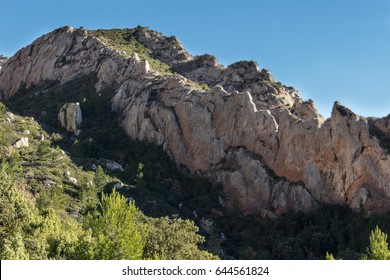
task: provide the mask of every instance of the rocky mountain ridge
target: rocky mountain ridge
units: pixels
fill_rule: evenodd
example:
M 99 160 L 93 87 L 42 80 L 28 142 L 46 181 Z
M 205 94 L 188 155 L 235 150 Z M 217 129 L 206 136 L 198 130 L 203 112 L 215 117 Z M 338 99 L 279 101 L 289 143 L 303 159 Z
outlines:
M 145 54 L 123 50 L 110 43 L 113 39 L 103 33 L 68 27 L 63 27 L 41 37 L 6 61 L 0 71 L 0 97 L 6 101 L 24 87 L 28 88 L 49 81 L 65 82 L 90 73 L 96 73 L 98 78 L 95 88 L 100 90 L 107 86 L 114 85 L 116 93 L 112 101 L 112 109 L 121 115 L 120 125 L 129 137 L 137 140 L 153 142 L 161 146 L 179 164 L 186 167 L 192 172 L 204 175 L 222 184 L 224 195 L 220 197 L 220 203 L 228 208 L 238 204 L 245 213 L 256 213 L 272 216 L 291 211 L 309 211 L 322 202 L 346 204 L 355 209 L 363 209 L 368 213 L 390 210 L 390 159 L 386 149 L 387 138 L 390 132 L 389 117 L 381 119 L 367 119 L 357 115 L 337 102 L 334 105 L 331 118 L 324 120 L 317 110 L 313 101 L 303 101 L 296 90 L 278 83 L 266 69 L 260 70 L 255 62 L 242 61 L 223 68 L 212 55 L 192 56 L 185 51 L 176 37 L 167 37 L 143 27 L 122 30 L 121 40 L 128 44 L 134 41 L 146 48 Z M 152 66 L 153 59 L 165 63 L 171 73 L 165 74 Z

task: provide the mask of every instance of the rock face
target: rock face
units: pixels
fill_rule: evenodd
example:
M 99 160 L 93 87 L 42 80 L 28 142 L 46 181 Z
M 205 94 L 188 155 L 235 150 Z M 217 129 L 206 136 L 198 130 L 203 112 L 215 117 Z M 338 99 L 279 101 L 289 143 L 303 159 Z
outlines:
M 67 132 L 72 132 L 77 135 L 79 132 L 78 128 L 80 125 L 82 121 L 82 116 L 81 109 L 79 103 L 67 103 L 62 106 L 58 115 L 58 119 L 60 122 L 62 127 L 66 128 Z
M 9 59 L 3 55 L 0 55 L 0 72 L 4 63 L 5 65 L 5 62 Z
M 47 80 L 56 80 L 62 83 L 92 72 L 98 75 L 97 90 L 114 83 L 117 92 L 112 101 L 112 109 L 121 115 L 120 125 L 130 138 L 150 141 L 162 146 L 173 159 L 193 172 L 204 175 L 222 184 L 224 193 L 219 202 L 227 207 L 238 204 L 247 213 L 257 213 L 272 216 L 291 211 L 308 211 L 316 207 L 319 202 L 347 204 L 354 209 L 364 208 L 368 213 L 390 211 L 390 158 L 386 151 L 386 137 L 390 135 L 389 117 L 381 119 L 365 119 L 336 102 L 330 119 L 324 120 L 317 110 L 313 101 L 303 101 L 296 90 L 276 82 L 271 73 L 264 69 L 260 70 L 254 61 L 241 61 L 224 68 L 212 55 L 192 56 L 185 51 L 176 37 L 167 37 L 146 28 L 137 27 L 133 33 L 134 38 L 150 50 L 151 56 L 164 62 L 179 75 L 162 75 L 134 53 L 127 57 L 120 51 L 109 47 L 83 29 L 64 27 L 41 37 L 9 59 L 0 74 L 0 95 L 6 99 L 13 95 L 23 86 L 29 87 Z M 59 116 L 69 131 L 77 131 L 77 121 L 65 123 L 65 114 Z M 212 90 L 206 90 L 198 84 L 206 84 Z

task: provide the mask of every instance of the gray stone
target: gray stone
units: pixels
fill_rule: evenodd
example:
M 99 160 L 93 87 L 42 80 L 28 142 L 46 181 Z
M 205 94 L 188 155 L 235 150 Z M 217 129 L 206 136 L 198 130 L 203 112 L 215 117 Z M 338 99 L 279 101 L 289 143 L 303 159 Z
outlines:
M 56 185 L 57 184 L 56 182 L 49 179 L 46 179 L 42 182 L 44 186 L 48 187 L 52 187 Z
M 60 122 L 62 127 L 63 127 L 69 132 L 73 132 L 77 137 L 80 133 L 80 131 L 78 128 L 80 125 L 82 121 L 82 115 L 80 105 L 77 101 L 76 103 L 67 103 L 62 106 L 59 113 L 58 114 L 58 119 Z
M 15 119 L 15 115 L 12 113 L 8 111 L 7 110 L 6 115 L 10 121 L 13 121 Z
M 69 212 L 68 210 L 68 215 L 78 218 L 80 218 L 82 215 L 78 212 L 74 210 L 70 210 Z
M 17 149 L 24 147 L 29 147 L 29 139 L 24 137 L 22 138 L 21 138 L 17 140 L 13 143 L 13 147 Z
M 104 166 L 109 170 L 114 171 L 118 170 L 120 171 L 124 171 L 123 167 L 117 162 L 110 160 L 104 160 L 103 163 L 104 161 Z
M 72 177 L 68 177 L 67 179 L 74 184 L 77 185 L 78 181 L 77 179 Z
M 115 183 L 113 187 L 117 190 L 121 190 L 119 189 L 123 188 L 124 185 L 123 184 L 121 181 L 119 181 Z

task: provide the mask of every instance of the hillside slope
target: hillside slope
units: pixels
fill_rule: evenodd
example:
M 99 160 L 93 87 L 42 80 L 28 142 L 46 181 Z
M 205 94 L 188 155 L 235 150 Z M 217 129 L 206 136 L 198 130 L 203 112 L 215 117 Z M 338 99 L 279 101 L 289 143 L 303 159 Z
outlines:
M 217 257 L 197 247 L 206 239 L 197 233 L 198 229 L 193 222 L 186 219 L 162 217 L 174 209 L 170 204 L 159 201 L 165 199 L 165 192 L 160 191 L 155 203 L 160 217 L 155 218 L 148 216 L 135 207 L 134 200 L 126 198 L 132 196 L 136 198 L 142 196 L 150 200 L 152 193 L 142 189 L 142 167 L 137 171 L 138 181 L 133 184 L 124 184 L 118 177 L 122 178 L 122 172 L 112 170 L 113 162 L 107 159 L 75 158 L 76 151 L 77 143 L 68 134 L 54 132 L 46 125 L 41 125 L 32 117 L 20 116 L 10 111 L 0 102 L 0 259 L 7 259 L 213 259 Z M 145 207 L 145 200 L 137 199 L 137 206 Z M 147 208 L 153 208 L 148 203 Z

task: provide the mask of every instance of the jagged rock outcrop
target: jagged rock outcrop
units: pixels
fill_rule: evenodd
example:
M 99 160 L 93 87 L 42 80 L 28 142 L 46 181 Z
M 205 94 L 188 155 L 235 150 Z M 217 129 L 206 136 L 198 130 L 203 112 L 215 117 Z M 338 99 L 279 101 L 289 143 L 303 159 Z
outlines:
M 119 82 L 124 79 L 129 61 L 123 58 L 120 51 L 111 49 L 102 43 L 99 39 L 89 36 L 85 29 L 77 29 L 67 26 L 56 30 L 41 37 L 36 40 L 30 45 L 22 49 L 9 59 L 7 65 L 7 71 L 0 72 L 0 97 L 6 99 L 13 95 L 23 86 L 29 88 L 30 86 L 39 84 L 45 81 L 55 80 L 64 83 L 73 79 L 92 72 L 98 73 L 99 82 L 96 85 L 98 89 L 110 84 Z
M 153 57 L 158 59 L 169 65 L 172 65 L 182 63 L 191 60 L 192 56 L 183 48 L 177 37 L 173 36 L 167 37 L 163 36 L 162 34 L 140 26 L 135 28 L 133 35 L 136 40 L 140 42 L 149 49 L 153 52 Z
M 98 75 L 97 90 L 111 84 L 116 85 L 116 94 L 112 101 L 112 109 L 121 115 L 121 126 L 130 138 L 150 141 L 162 146 L 173 159 L 193 172 L 202 174 L 222 183 L 224 194 L 220 202 L 228 207 L 237 204 L 247 213 L 259 213 L 272 216 L 291 211 L 314 209 L 319 202 L 347 204 L 354 209 L 364 208 L 368 213 L 390 210 L 390 159 L 384 147 L 389 130 L 389 118 L 368 120 L 355 114 L 338 103 L 334 105 L 331 118 L 324 120 L 317 110 L 313 101 L 303 101 L 296 90 L 278 83 L 267 70 L 260 70 L 255 62 L 247 61 L 238 62 L 226 67 L 220 65 L 212 55 L 192 56 L 186 52 L 176 37 L 167 37 L 145 28 L 138 27 L 132 32 L 134 38 L 150 49 L 152 57 L 159 59 L 180 75 L 161 75 L 135 53 L 127 55 L 110 47 L 84 30 L 65 27 L 43 36 L 8 60 L 6 66 L 0 74 L 0 95 L 4 98 L 9 98 L 23 86 L 29 87 L 47 80 L 57 80 L 63 83 L 81 75 L 93 72 Z M 208 84 L 211 90 L 203 90 L 199 84 Z
M 351 206 L 356 207 L 358 201 L 362 198 L 363 205 L 368 212 L 388 208 L 390 190 L 388 182 L 389 174 L 389 157 L 380 146 L 378 140 L 370 134 L 368 124 L 366 119 L 355 114 L 348 109 L 336 102 L 332 111 L 332 116 L 321 125 L 317 122 L 309 121 L 304 122 L 299 119 L 291 117 L 290 113 L 286 111 L 281 118 L 279 129 L 279 139 L 280 147 L 274 165 L 270 165 L 277 175 L 286 177 L 292 181 L 302 180 L 312 195 L 321 201 L 332 203 L 347 203 Z M 365 199 L 359 196 L 363 188 L 367 194 Z
M 82 121 L 82 114 L 81 110 L 80 105 L 77 101 L 76 103 L 67 103 L 62 106 L 59 113 L 58 114 L 58 119 L 61 123 L 61 127 L 64 127 L 68 132 L 72 132 L 77 135 L 81 132 L 78 129 Z

